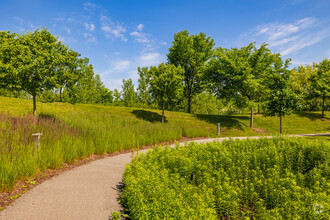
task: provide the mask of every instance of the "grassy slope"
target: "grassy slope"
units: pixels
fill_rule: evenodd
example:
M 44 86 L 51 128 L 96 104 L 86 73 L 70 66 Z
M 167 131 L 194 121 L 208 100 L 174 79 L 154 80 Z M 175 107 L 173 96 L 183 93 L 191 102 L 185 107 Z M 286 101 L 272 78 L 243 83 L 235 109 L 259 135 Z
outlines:
M 230 116 L 206 115 L 196 115 L 178 112 L 165 111 L 165 114 L 167 123 L 176 126 L 182 126 L 197 132 L 190 131 L 188 136 L 205 136 L 216 137 L 216 123 L 221 123 L 221 136 L 242 136 L 261 135 L 278 134 L 279 128 L 279 118 L 275 117 L 265 117 L 258 115 L 254 115 L 255 129 L 249 129 L 249 122 L 250 119 L 248 115 Z M 68 113 L 77 113 L 84 114 L 91 113 L 99 116 L 106 115 L 111 115 L 116 117 L 143 120 L 149 123 L 158 123 L 161 119 L 161 110 L 156 110 L 142 109 L 136 108 L 118 107 L 95 105 L 82 104 L 54 103 L 37 103 L 37 111 L 41 114 L 52 115 L 60 118 Z M 330 111 L 325 113 L 326 119 L 320 120 L 321 112 L 307 112 L 299 113 L 284 117 L 283 122 L 283 134 L 315 133 L 322 133 L 330 131 L 330 123 L 329 119 Z M 32 101 L 17 99 L 0 97 L 0 112 L 8 112 L 12 115 L 25 115 L 32 112 Z

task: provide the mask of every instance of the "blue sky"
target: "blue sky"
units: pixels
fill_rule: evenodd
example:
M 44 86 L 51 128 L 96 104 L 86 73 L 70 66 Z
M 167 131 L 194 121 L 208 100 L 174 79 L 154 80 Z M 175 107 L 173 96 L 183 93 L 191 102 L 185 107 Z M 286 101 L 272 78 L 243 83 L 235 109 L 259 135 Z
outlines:
M 302 64 L 310 64 L 330 57 L 330 0 L 324 0 L 265 0 L 261 1 L 251 0 L 175 0 L 105 0 L 101 1 L 59 0 L 0 0 L 0 30 L 22 33 L 45 27 L 67 45 L 74 50 L 89 58 L 94 67 L 95 72 L 101 75 L 101 79 L 109 89 L 121 89 L 122 79 L 132 78 L 136 86 L 138 76 L 136 70 L 138 66 L 145 66 L 156 65 L 166 61 L 166 55 L 173 39 L 173 34 L 186 29 L 192 34 L 203 32 L 214 39 L 217 47 L 241 47 L 253 42 L 260 44 L 264 42 L 270 44 L 271 51 L 283 54 L 283 58 L 292 58 L 292 67 Z

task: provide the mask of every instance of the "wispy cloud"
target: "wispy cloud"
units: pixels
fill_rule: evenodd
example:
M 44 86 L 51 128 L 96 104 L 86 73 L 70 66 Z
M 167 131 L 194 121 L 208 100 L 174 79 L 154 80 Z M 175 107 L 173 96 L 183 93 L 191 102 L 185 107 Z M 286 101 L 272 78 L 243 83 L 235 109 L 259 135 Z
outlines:
M 96 26 L 92 23 L 90 23 L 84 22 L 84 26 L 86 30 L 90 31 L 94 31 L 95 27 Z
M 274 49 L 282 55 L 286 55 L 291 54 L 311 45 L 315 44 L 330 36 L 330 28 L 324 24 L 320 21 L 313 17 L 307 17 L 298 20 L 292 23 L 269 23 L 259 26 L 255 28 L 249 33 L 244 34 L 244 38 L 254 41 L 261 42 L 265 42 L 269 44 Z
M 97 43 L 97 40 L 95 36 L 89 33 L 85 33 L 83 34 L 84 38 L 88 41 L 86 42 Z
M 71 34 L 71 29 L 67 27 L 64 27 L 65 31 L 69 34 Z
M 117 38 L 118 38 L 125 42 L 127 41 L 127 37 L 126 39 L 125 34 L 127 32 L 126 28 L 121 24 L 119 23 L 115 23 L 109 18 L 103 15 L 100 18 L 101 25 L 101 29 L 105 34 L 106 38 L 110 38 L 113 40 Z
M 86 2 L 83 4 L 84 10 L 88 11 L 97 9 L 99 7 L 95 4 L 90 2 Z

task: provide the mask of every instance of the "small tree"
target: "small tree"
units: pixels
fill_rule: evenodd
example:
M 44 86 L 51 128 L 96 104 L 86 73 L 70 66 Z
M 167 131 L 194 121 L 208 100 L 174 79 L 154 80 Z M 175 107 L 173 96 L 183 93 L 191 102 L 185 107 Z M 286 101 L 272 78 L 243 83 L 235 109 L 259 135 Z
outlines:
M 291 88 L 290 73 L 287 69 L 289 64 L 289 60 L 286 60 L 285 64 L 278 56 L 277 62 L 274 67 L 271 76 L 267 77 L 269 90 L 269 94 L 266 103 L 266 107 L 267 109 L 265 115 L 272 116 L 280 116 L 280 134 L 282 134 L 282 118 L 286 115 L 290 115 L 298 106 L 298 101 L 299 101 L 298 97 Z
M 58 59 L 57 40 L 50 32 L 45 29 L 39 30 L 37 29 L 35 32 L 22 35 L 17 39 L 22 46 L 22 50 L 20 56 L 18 57 L 20 65 L 18 68 L 19 75 L 18 78 L 19 84 L 21 88 L 32 96 L 33 100 L 33 113 L 36 117 L 36 96 L 40 94 L 44 89 L 50 89 L 54 88 L 56 84 L 56 80 L 55 71 Z
M 322 97 L 322 118 L 324 118 L 325 102 L 326 98 L 329 96 L 330 92 L 330 59 L 325 59 L 317 65 L 318 69 L 315 73 L 311 75 L 310 80 L 311 82 L 312 92 L 315 96 Z
M 165 109 L 165 105 L 168 101 L 176 99 L 180 97 L 182 90 L 182 78 L 183 80 L 182 74 L 184 70 L 180 66 L 176 67 L 176 66 L 171 64 L 167 65 L 161 63 L 158 67 L 152 66 L 148 74 L 150 81 L 150 90 L 152 94 L 155 99 L 159 100 L 162 107 L 162 123 L 165 123 L 164 113 Z
M 136 102 L 136 94 L 134 89 L 134 85 L 133 84 L 132 79 L 128 79 L 128 80 L 123 79 L 122 82 L 123 82 L 122 89 L 122 95 L 125 107 L 133 107 Z
M 78 58 L 80 54 L 72 50 L 69 50 L 66 46 L 59 42 L 58 47 L 59 54 L 55 71 L 56 71 L 56 82 L 57 86 L 59 89 L 60 96 L 60 100 L 58 101 L 62 102 L 62 95 L 63 89 L 67 86 L 69 87 L 74 85 L 78 80 L 79 76 L 78 67 L 80 62 Z
M 275 59 L 280 56 L 277 54 L 272 54 L 270 50 L 267 48 L 267 44 L 262 44 L 260 48 L 256 48 L 255 44 L 251 43 L 247 47 L 227 49 L 221 48 L 217 48 L 214 53 L 214 58 L 210 60 L 205 76 L 208 82 L 219 97 L 234 98 L 243 103 L 247 103 L 251 109 L 250 127 L 253 128 L 254 104 L 263 101 L 261 98 L 265 93 L 265 80 L 270 71 L 271 68 L 274 64 Z
M 139 73 L 138 85 L 137 92 L 138 90 L 137 96 L 138 100 L 142 105 L 143 108 L 147 107 L 150 101 L 149 82 L 149 80 L 147 76 L 148 70 L 147 66 L 142 68 L 138 67 L 138 75 Z

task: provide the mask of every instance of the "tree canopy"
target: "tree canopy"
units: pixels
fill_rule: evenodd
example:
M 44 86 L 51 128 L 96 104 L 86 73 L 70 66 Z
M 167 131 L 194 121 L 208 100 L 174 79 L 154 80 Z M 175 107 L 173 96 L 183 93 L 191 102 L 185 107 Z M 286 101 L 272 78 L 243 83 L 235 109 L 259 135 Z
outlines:
M 202 87 L 201 82 L 202 82 L 203 70 L 206 63 L 211 57 L 214 44 L 214 40 L 202 33 L 194 35 L 189 35 L 189 32 L 186 30 L 175 34 L 174 39 L 167 55 L 168 61 L 169 64 L 173 64 L 176 66 L 180 66 L 185 70 L 182 72 L 184 85 L 184 93 L 187 99 L 188 103 L 188 113 L 192 112 L 191 111 L 191 101 L 193 96 L 197 93 L 201 92 Z

